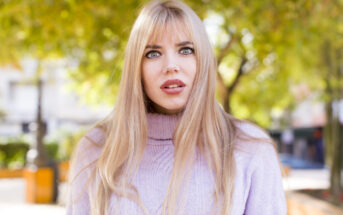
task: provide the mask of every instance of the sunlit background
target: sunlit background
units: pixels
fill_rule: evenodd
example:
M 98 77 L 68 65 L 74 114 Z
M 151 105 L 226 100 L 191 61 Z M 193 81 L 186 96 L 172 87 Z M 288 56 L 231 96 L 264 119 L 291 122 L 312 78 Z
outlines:
M 69 161 L 74 147 L 89 128 L 109 114 L 116 100 L 125 47 L 131 27 L 139 12 L 139 8 L 147 1 L 133 0 L 119 1 L 77 0 L 0 0 L 0 214 L 64 214 L 66 182 Z M 251 121 L 266 129 L 276 141 L 284 171 L 284 184 L 289 210 L 287 215 L 304 215 L 343 214 L 342 170 L 343 158 L 343 0 L 263 0 L 255 1 L 201 0 L 186 1 L 202 19 L 216 54 L 218 66 L 217 83 L 217 98 L 226 111 L 237 117 Z M 51 197 L 38 197 L 39 185 L 51 179 L 50 190 L 42 194 Z M 47 173 L 42 179 L 36 178 L 39 168 L 49 168 L 54 174 Z

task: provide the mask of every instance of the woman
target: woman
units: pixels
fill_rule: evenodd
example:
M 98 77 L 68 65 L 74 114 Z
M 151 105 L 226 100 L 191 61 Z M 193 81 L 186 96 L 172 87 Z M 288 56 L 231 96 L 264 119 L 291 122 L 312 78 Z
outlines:
M 258 127 L 234 118 L 226 113 L 218 104 L 215 99 L 216 64 L 211 47 L 201 20 L 190 8 L 180 1 L 152 1 L 143 8 L 132 29 L 127 46 L 118 99 L 113 113 L 88 133 L 80 142 L 77 148 L 70 177 L 71 190 L 68 205 L 68 214 L 181 214 L 282 215 L 286 214 L 285 198 L 282 187 L 280 169 L 274 145 L 267 135 Z

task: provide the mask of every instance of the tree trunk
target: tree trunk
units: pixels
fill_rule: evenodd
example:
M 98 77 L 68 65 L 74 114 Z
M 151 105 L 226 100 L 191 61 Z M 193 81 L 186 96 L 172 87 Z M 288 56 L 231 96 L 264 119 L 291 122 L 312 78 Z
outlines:
M 332 158 L 331 164 L 330 179 L 330 190 L 333 195 L 337 197 L 338 197 L 341 192 L 341 180 L 342 158 L 342 143 L 340 131 L 340 125 L 339 120 L 337 114 L 336 115 L 334 111 L 332 111 L 333 115 L 331 122 L 327 122 L 330 124 L 331 129 L 329 130 L 328 130 L 331 142 L 332 143 L 328 142 L 332 149 Z M 333 104 L 335 103 L 330 103 Z
M 222 95 L 223 103 L 224 110 L 228 113 L 231 113 L 231 107 L 230 102 L 231 96 L 235 88 L 237 87 L 240 80 L 244 73 L 244 67 L 247 62 L 247 60 L 243 55 L 242 60 L 238 69 L 238 71 L 231 85 L 226 87 L 225 86 L 225 91 Z
M 326 87 L 325 92 L 329 99 L 329 100 L 326 106 L 327 119 L 327 123 L 325 131 L 325 137 L 326 139 L 325 144 L 328 151 L 327 151 L 326 155 L 330 156 L 326 158 L 327 162 L 330 167 L 330 192 L 336 197 L 338 197 L 342 189 L 341 184 L 342 155 L 343 146 L 342 139 L 342 134 L 340 133 L 341 127 L 339 120 L 339 102 L 342 97 L 341 93 L 342 87 L 340 83 L 342 77 L 341 73 L 343 72 L 340 63 L 341 50 L 337 49 L 333 51 L 330 40 L 325 40 L 322 51 L 323 55 L 323 59 L 324 63 L 328 68 L 325 81 L 326 83 Z
M 226 92 L 223 97 L 223 102 L 224 106 L 223 104 L 224 109 L 227 113 L 231 113 L 230 98 L 231 92 L 230 94 L 229 90 L 227 86 Z
M 324 134 L 323 136 L 325 145 L 324 150 L 325 148 L 325 163 L 329 166 L 331 167 L 332 166 L 333 156 L 333 152 L 334 150 L 332 142 L 332 124 L 331 122 L 333 121 L 332 116 L 332 106 L 331 102 L 327 102 L 325 106 L 327 122 L 324 128 Z

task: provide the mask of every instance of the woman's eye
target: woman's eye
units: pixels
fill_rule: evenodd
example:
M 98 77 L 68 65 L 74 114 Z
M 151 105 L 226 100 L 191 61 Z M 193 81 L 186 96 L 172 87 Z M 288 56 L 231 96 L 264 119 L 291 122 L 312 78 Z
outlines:
M 149 51 L 145 56 L 148 58 L 155 58 L 160 56 L 161 54 L 157 51 Z
M 181 54 L 185 55 L 189 55 L 194 53 L 194 49 L 189 47 L 185 47 L 183 48 L 179 51 L 180 53 Z

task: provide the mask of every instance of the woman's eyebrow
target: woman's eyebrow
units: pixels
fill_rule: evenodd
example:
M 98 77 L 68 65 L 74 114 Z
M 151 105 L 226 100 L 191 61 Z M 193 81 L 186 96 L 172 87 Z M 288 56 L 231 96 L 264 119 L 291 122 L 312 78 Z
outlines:
M 187 41 L 183 41 L 183 42 L 178 43 L 175 45 L 179 47 L 180 46 L 190 45 L 193 45 L 193 42 Z M 147 45 L 146 48 L 146 49 L 150 48 L 148 49 L 159 49 L 163 48 L 159 45 Z
M 161 49 L 162 47 L 158 45 L 147 45 L 146 48 L 147 50 L 147 48 L 154 49 Z
M 176 46 L 182 46 L 189 45 L 193 45 L 193 42 L 187 41 L 182 41 L 184 42 L 177 43 Z

